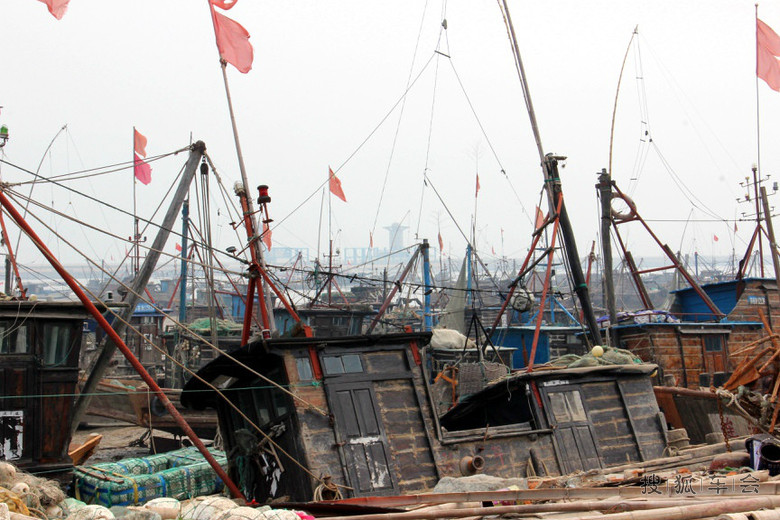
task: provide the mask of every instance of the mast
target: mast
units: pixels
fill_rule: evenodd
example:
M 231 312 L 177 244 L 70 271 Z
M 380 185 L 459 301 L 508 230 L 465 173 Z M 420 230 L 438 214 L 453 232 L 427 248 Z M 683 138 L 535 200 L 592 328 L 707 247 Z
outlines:
M 159 258 L 188 191 L 198 165 L 205 152 L 205 145 L 202 141 L 198 141 L 190 148 L 190 155 L 183 172 L 177 190 L 174 194 L 169 208 L 160 226 L 157 234 L 139 272 L 133 280 L 125 301 L 127 305 L 113 328 L 121 338 L 134 312 L 141 295 L 146 287 Z M 106 371 L 117 347 L 114 341 L 106 341 L 88 377 L 74 406 L 71 431 L 75 431 L 78 425 L 85 414 L 92 396 Z
M 549 206 L 552 210 L 560 205 L 560 228 L 564 251 L 568 261 L 568 265 L 575 291 L 580 301 L 586 323 L 592 339 L 596 344 L 601 343 L 601 335 L 591 303 L 588 289 L 580 263 L 573 231 L 563 199 L 561 184 L 558 172 L 558 161 L 566 158 L 545 153 L 542 144 L 531 96 L 514 29 L 506 0 L 501 0 L 517 68 L 521 83 L 524 99 L 535 139 L 543 171 Z
M 610 323 L 610 333 L 607 337 L 613 339 L 612 344 L 616 344 L 614 340 L 615 339 L 614 328 L 617 324 L 617 317 L 614 288 L 612 254 L 610 233 L 612 223 L 611 210 L 612 188 L 611 177 L 609 173 L 606 169 L 602 169 L 597 186 L 600 195 L 601 209 L 601 240 L 603 264 L 602 277 L 603 275 L 605 297 Z
M 254 216 L 255 212 L 252 198 L 250 194 L 249 184 L 244 161 L 226 72 L 227 62 L 220 57 L 220 62 L 226 96 L 241 178 L 242 190 L 235 190 L 241 200 L 248 237 L 248 247 L 252 251 L 253 262 L 258 262 L 258 268 L 266 272 L 267 268 L 260 243 L 260 237 L 256 231 L 262 227 L 256 225 Z M 269 335 L 276 329 L 273 318 L 273 309 L 269 291 L 264 279 L 257 284 L 261 303 L 265 308 L 263 314 L 263 327 L 268 331 Z M 209 7 L 216 37 L 217 31 L 214 5 L 209 1 Z M 247 294 L 247 311 L 249 311 L 254 294 Z M 248 330 L 243 330 L 242 338 L 248 337 Z M 248 293 L 253 291 L 248 288 Z M 250 282 L 249 287 L 253 286 Z
M 429 244 L 427 239 L 423 239 L 422 247 L 424 282 L 424 308 L 423 331 L 431 331 L 433 327 L 431 308 L 431 293 L 433 289 L 431 282 L 431 268 L 429 250 Z

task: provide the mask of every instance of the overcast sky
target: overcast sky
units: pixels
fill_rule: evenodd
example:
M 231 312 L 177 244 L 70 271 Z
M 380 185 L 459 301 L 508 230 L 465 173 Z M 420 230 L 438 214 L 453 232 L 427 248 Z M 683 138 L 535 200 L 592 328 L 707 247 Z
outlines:
M 434 243 L 440 229 L 449 254 L 460 256 L 466 243 L 431 187 L 423 188 L 424 170 L 465 232 L 475 211 L 475 175 L 479 173 L 481 188 L 476 208 L 477 246 L 488 260 L 495 254 L 522 257 L 530 244 L 531 216 L 540 196 L 542 173 L 501 13 L 493 0 L 409 1 L 241 0 L 226 14 L 249 30 L 255 53 L 253 70 L 246 75 L 227 67 L 251 187 L 264 183 L 271 186 L 275 246 L 307 247 L 312 255 L 327 242 L 327 207 L 322 233 L 318 233 L 320 194 L 299 207 L 327 178 L 328 166 L 336 170 L 349 203 L 332 199 L 332 232 L 338 247 L 366 247 L 373 228 L 377 247 L 388 245 L 384 226 L 401 221 L 415 234 Z M 735 202 L 745 191 L 739 187 L 756 159 L 755 3 L 741 0 L 661 1 L 548 0 L 509 1 L 545 151 L 569 157 L 563 173 L 564 191 L 583 257 L 597 237 L 596 173 L 608 165 L 610 122 L 621 63 L 635 25 L 640 29 L 629 54 L 617 109 L 613 176 L 621 188 L 631 193 L 644 218 L 674 222 L 650 222 L 657 234 L 674 249 L 706 256 L 742 254 L 753 227 L 741 221 L 735 238 L 733 218 L 750 209 Z M 4 0 L 0 9 L 3 60 L 0 75 L 0 122 L 9 126 L 11 138 L 4 150 L 6 161 L 35 171 L 52 137 L 67 124 L 42 162 L 41 174 L 49 176 L 131 160 L 133 125 L 147 137 L 149 155 L 168 153 L 188 145 L 191 136 L 204 141 L 228 189 L 240 178 L 207 0 L 74 0 L 60 22 L 35 0 Z M 54 187 L 38 185 L 32 197 L 124 237 L 132 234 L 132 220 Z M 780 94 L 759 83 L 763 174 L 780 174 Z M 94 257 L 110 260 L 122 255 L 125 245 L 36 209 L 35 213 Z M 132 172 L 124 171 L 72 182 L 71 187 L 132 211 Z M 181 155 L 153 163 L 153 183 L 137 187 L 139 215 L 150 216 L 187 158 Z M 659 256 L 637 224 L 624 227 L 636 255 Z M 213 219 L 218 246 L 240 245 L 222 209 Z M 780 5 L 767 2 L 759 7 L 759 17 L 780 32 Z M 4 182 L 28 181 L 30 176 L 4 164 L 0 169 Z M 55 248 L 69 262 L 79 259 L 61 242 Z M 403 103 L 396 106 L 410 80 L 418 77 Z M 224 204 L 215 193 L 212 210 Z M 34 222 L 49 241 L 51 234 Z

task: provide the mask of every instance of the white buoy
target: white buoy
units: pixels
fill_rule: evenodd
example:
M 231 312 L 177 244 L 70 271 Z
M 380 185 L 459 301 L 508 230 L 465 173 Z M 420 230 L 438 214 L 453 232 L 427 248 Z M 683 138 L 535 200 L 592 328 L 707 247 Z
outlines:
M 599 357 L 603 356 L 604 352 L 604 348 L 601 345 L 597 345 L 592 348 L 591 353 L 594 357 Z

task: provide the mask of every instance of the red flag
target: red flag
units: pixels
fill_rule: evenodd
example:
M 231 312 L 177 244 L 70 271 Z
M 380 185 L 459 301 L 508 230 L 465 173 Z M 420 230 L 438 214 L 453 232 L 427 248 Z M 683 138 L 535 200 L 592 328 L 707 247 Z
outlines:
M 440 231 L 438 234 L 438 241 L 440 249 L 440 252 L 443 251 L 443 241 Z
M 235 6 L 237 2 L 237 0 L 210 0 L 212 4 L 224 10 L 228 10 Z
M 221 58 L 235 67 L 242 73 L 246 73 L 250 71 L 252 67 L 253 57 L 253 49 L 249 40 L 250 36 L 247 30 L 237 22 L 223 15 L 216 12 L 212 6 L 212 13 L 217 45 Z M 216 2 L 212 0 L 212 5 L 219 5 L 223 2 Z
M 476 184 L 475 197 L 477 197 L 480 189 L 479 175 L 477 173 L 476 178 Z
M 762 79 L 775 91 L 780 91 L 780 64 L 777 57 L 780 57 L 780 37 L 770 27 L 757 18 L 756 41 L 757 39 L 756 72 L 758 77 Z
M 492 246 L 491 245 L 492 254 L 494 255 L 496 254 L 495 251 L 494 247 Z
M 134 154 L 134 173 L 136 178 L 143 184 L 148 185 L 151 181 L 151 168 L 148 163 L 145 162 L 140 159 L 137 154 Z
M 336 176 L 333 171 L 329 167 L 329 186 L 330 192 L 345 202 L 348 202 L 343 191 L 340 180 Z
M 269 252 L 271 250 L 272 242 L 272 232 L 269 227 L 268 222 L 263 222 L 263 227 L 262 240 Z
M 373 240 L 373 234 L 374 233 L 370 232 L 370 248 L 372 248 L 374 247 Z
M 719 239 L 717 235 L 713 235 L 713 239 L 716 243 Z
M 544 222 L 544 217 L 539 207 L 537 206 L 536 205 L 535 212 L 535 230 L 537 230 L 541 228 Z
M 141 134 L 134 127 L 134 152 L 143 157 L 147 156 L 145 148 L 147 144 L 147 138 Z
M 68 4 L 70 0 L 38 0 L 47 5 L 49 12 L 58 20 L 62 19 L 67 9 Z
M 738 232 L 737 224 L 735 220 L 734 227 L 734 231 L 735 233 Z
M 177 252 L 181 252 L 182 250 L 182 246 L 178 243 L 176 243 L 175 246 L 175 248 Z

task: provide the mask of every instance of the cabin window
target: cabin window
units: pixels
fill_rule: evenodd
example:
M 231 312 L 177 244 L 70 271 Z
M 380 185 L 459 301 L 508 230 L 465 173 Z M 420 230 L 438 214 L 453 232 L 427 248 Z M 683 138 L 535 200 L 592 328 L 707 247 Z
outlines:
M 519 386 L 506 387 L 505 392 L 479 401 L 472 399 L 456 405 L 439 418 L 444 437 L 457 438 L 464 438 L 470 436 L 484 437 L 485 429 L 490 429 L 495 432 L 497 428 L 503 432 L 529 432 L 539 427 L 532 409 L 532 396 L 528 387 L 524 383 Z
M 67 361 L 68 356 L 74 347 L 75 343 L 72 332 L 73 326 L 69 323 L 58 323 L 51 322 L 43 324 L 43 360 L 45 365 L 59 365 Z
M 704 347 L 706 352 L 719 352 L 723 351 L 723 336 L 719 335 L 709 335 L 703 337 Z
M 307 357 L 296 358 L 296 365 L 298 376 L 299 381 L 310 381 L 314 379 L 313 372 L 310 359 Z
M 360 356 L 356 354 L 346 354 L 344 355 L 338 355 L 324 356 L 323 359 L 325 374 L 330 375 L 346 374 L 355 373 L 359 373 L 363 372 L 363 368 Z
M 28 333 L 28 324 L 17 325 L 16 322 L 7 321 L 2 321 L 0 324 L 0 354 L 25 354 L 29 352 Z
M 585 421 L 587 420 L 580 393 L 578 390 L 563 392 L 552 392 L 548 394 L 555 419 L 557 423 L 564 423 Z

